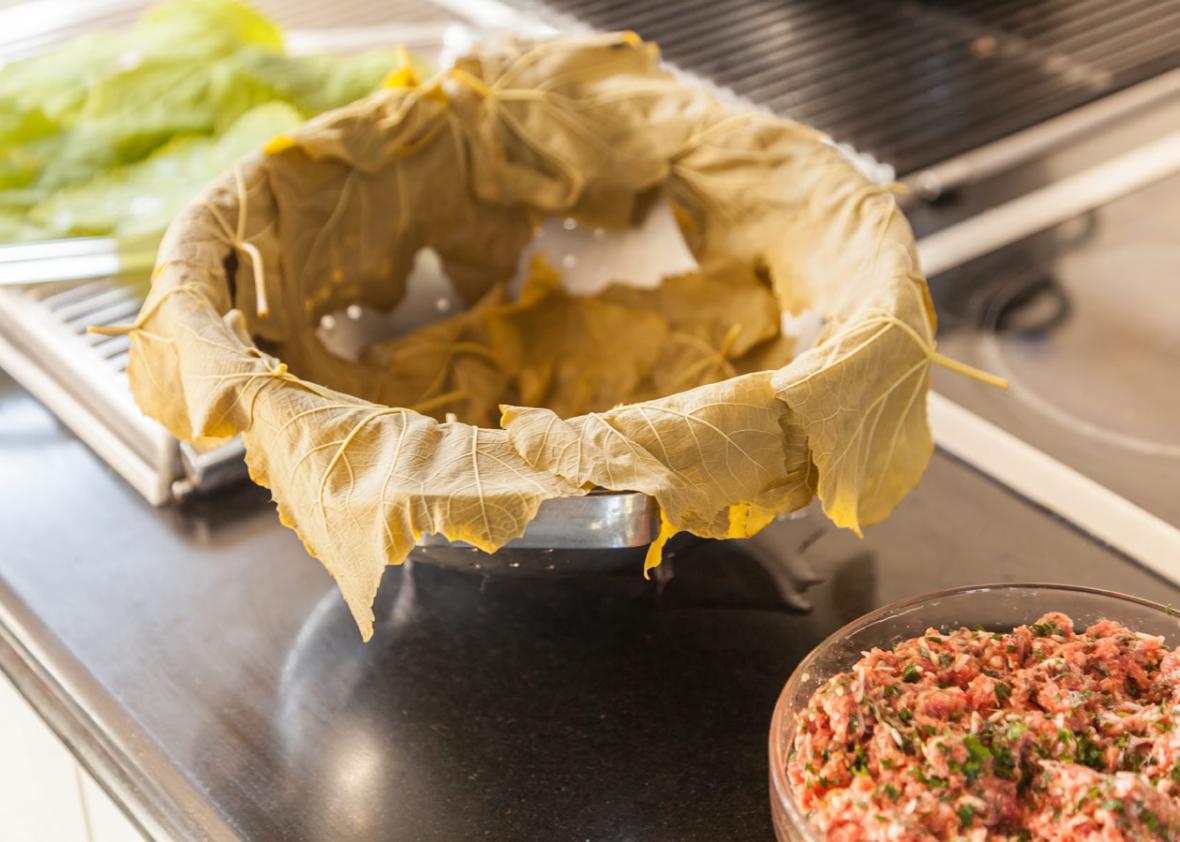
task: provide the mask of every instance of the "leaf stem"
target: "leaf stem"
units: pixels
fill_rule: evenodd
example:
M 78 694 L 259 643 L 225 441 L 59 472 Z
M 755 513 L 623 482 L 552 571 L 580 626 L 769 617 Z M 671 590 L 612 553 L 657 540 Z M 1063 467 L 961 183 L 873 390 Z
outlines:
M 91 325 L 86 328 L 87 332 L 92 334 L 104 336 L 119 336 L 131 333 L 136 329 L 136 325 L 131 324 L 125 325 Z
M 977 368 L 945 356 L 935 351 L 930 351 L 930 358 L 933 363 L 986 384 L 1003 389 L 1007 389 L 1009 384 L 1007 380 Z
M 468 72 L 458 68 L 452 68 L 448 75 L 452 78 L 468 86 L 483 98 L 489 97 L 493 95 L 492 89 L 482 80 Z

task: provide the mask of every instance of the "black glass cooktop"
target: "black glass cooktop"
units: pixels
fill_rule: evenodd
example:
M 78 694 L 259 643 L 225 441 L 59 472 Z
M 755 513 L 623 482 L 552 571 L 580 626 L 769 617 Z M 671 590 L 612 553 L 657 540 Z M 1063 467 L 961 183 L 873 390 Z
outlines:
M 0 476 L 21 477 L 0 487 L 0 669 L 14 676 L 102 782 L 179 839 L 388 840 L 770 840 L 766 739 L 775 698 L 799 658 L 838 626 L 883 603 L 920 592 L 989 580 L 1043 580 L 1107 587 L 1180 604 L 1179 590 L 952 458 L 937 452 L 923 481 L 887 522 L 867 530 L 864 540 L 831 525 L 817 510 L 776 524 L 750 542 L 695 542 L 673 556 L 674 576 L 662 585 L 642 579 L 639 558 L 612 576 L 489 577 L 415 563 L 387 571 L 376 608 L 378 632 L 364 645 L 331 579 L 278 521 L 265 491 L 245 485 L 184 507 L 155 510 L 0 372 Z

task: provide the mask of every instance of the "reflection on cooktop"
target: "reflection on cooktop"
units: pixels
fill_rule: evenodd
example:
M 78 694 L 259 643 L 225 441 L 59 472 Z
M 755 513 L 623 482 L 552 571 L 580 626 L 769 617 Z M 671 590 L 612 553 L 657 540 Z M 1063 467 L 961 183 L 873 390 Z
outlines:
M 981 339 L 983 359 L 994 372 L 1009 379 L 1014 395 L 1053 422 L 1096 439 L 1099 443 L 1162 457 L 1180 458 L 1180 390 L 1166 387 L 1176 381 L 1180 357 L 1180 296 L 1174 293 L 1180 274 L 1180 247 L 1163 243 L 1105 248 L 1060 257 L 1049 285 L 1032 288 L 1037 292 L 1029 299 L 1029 287 L 1001 289 L 988 310 Z M 1045 309 L 1036 329 L 1020 329 L 1011 321 L 1015 310 Z
M 608 838 L 630 838 L 661 823 L 655 816 L 670 808 L 649 780 L 654 769 L 690 771 L 685 789 L 671 792 L 689 829 L 716 810 L 748 811 L 753 838 L 765 824 L 763 781 L 735 774 L 735 769 L 760 770 L 765 749 L 765 721 L 787 667 L 816 641 L 810 624 L 788 644 L 782 639 L 783 604 L 765 567 L 774 548 L 757 560 L 735 542 L 695 542 L 677 552 L 676 572 L 660 593 L 638 575 L 492 577 L 416 562 L 388 570 L 375 605 L 377 632 L 371 645 L 360 644 L 352 621 L 336 593 L 327 590 L 293 642 L 280 674 L 272 726 L 278 776 L 270 809 L 298 817 L 307 838 L 375 838 L 383 825 L 423 827 L 421 838 L 461 838 L 472 826 L 515 827 L 528 839 L 557 812 L 567 817 L 570 828 L 598 828 Z M 788 522 L 775 539 L 780 547 L 806 543 L 813 529 Z M 594 799 L 580 799 L 577 787 L 590 770 L 594 781 Z M 493 786 L 487 770 L 514 777 L 507 788 Z M 497 792 L 531 793 L 529 797 L 504 803 Z M 454 806 L 449 817 L 430 813 L 443 803 Z M 284 786 L 284 769 L 299 786 Z

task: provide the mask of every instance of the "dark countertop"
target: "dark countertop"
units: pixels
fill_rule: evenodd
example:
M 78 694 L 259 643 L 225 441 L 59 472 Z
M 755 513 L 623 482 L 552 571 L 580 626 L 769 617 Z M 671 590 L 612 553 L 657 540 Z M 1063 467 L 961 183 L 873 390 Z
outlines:
M 676 555 L 674 576 L 662 589 L 641 579 L 637 560 L 620 574 L 577 578 L 485 578 L 423 564 L 388 570 L 379 601 L 377 635 L 364 646 L 329 577 L 276 518 L 265 494 L 249 486 L 185 509 L 151 509 L 35 402 L 0 373 L 0 664 L 83 761 L 144 829 L 185 839 L 330 840 L 532 839 L 613 840 L 770 839 L 765 740 L 774 699 L 798 658 L 842 622 L 900 596 L 970 582 L 1009 580 L 1063 581 L 1108 587 L 1173 602 L 1180 592 L 940 453 L 918 491 L 863 541 L 836 531 L 816 514 L 777 524 L 752 543 L 696 543 Z M 801 582 L 808 564 L 824 580 L 806 592 L 815 610 L 805 615 L 783 602 L 757 556 Z

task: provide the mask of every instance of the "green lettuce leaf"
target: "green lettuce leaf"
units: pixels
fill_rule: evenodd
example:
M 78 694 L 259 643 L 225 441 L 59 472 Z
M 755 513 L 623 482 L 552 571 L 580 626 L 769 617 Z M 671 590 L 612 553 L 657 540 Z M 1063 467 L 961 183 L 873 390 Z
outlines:
M 285 101 L 306 115 L 314 115 L 362 97 L 376 89 L 382 81 L 398 64 L 396 52 L 385 49 L 374 49 L 347 56 L 316 55 L 292 57 L 261 50 L 240 51 L 231 61 L 232 75 L 239 83 L 247 83 L 255 89 L 267 91 L 269 98 Z
M 220 137 L 180 137 L 170 142 L 147 159 L 102 173 L 88 181 L 56 191 L 34 206 L 29 214 L 30 221 L 49 236 L 88 235 L 110 233 L 122 236 L 131 236 L 161 231 L 168 221 L 196 196 L 212 174 L 220 172 L 245 154 L 263 145 L 276 135 L 292 129 L 304 120 L 300 113 L 284 103 L 272 102 L 254 108 L 243 115 Z
M 79 233 L 98 234 L 161 229 L 195 191 L 237 157 L 307 118 L 359 98 L 374 90 L 399 61 L 394 50 L 373 50 L 349 56 L 289 56 L 284 53 L 281 29 L 254 10 L 234 0 L 171 0 L 147 11 L 130 31 L 87 35 L 48 53 L 0 68 L 0 208 L 14 218 L 0 226 L 0 238 L 6 241 Z M 279 106 L 249 117 L 268 103 Z
M 171 0 L 146 10 L 130 33 L 131 43 L 150 57 L 170 58 L 174 60 L 207 58 L 228 54 L 245 45 L 252 45 L 279 51 L 283 48 L 283 35 L 277 25 L 250 7 L 234 0 Z
M 49 133 L 75 117 L 85 100 L 90 87 L 99 81 L 127 48 L 127 36 L 111 33 L 93 33 L 79 38 L 49 52 L 11 63 L 0 68 L 0 144 L 18 142 Z

